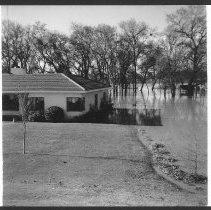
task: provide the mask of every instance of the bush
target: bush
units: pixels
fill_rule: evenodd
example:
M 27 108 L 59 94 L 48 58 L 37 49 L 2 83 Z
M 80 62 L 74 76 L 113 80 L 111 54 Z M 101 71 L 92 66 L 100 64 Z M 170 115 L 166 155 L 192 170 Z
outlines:
M 99 109 L 100 113 L 100 114 L 102 118 L 106 118 L 109 114 L 112 114 L 113 108 L 113 103 L 110 102 L 112 101 L 107 101 L 103 99 L 100 104 L 100 111 Z
M 190 174 L 188 178 L 189 178 L 190 181 L 196 183 L 205 184 L 207 181 L 207 177 L 202 175 L 196 174 Z
M 45 112 L 45 117 L 46 121 L 51 122 L 63 122 L 64 120 L 64 112 L 62 108 L 55 106 L 51 106 L 53 107 L 49 107 Z
M 155 151 L 155 149 L 164 148 L 166 146 L 164 144 L 156 143 L 155 144 L 154 143 L 152 147 Z
M 101 119 L 99 117 L 99 110 L 97 110 L 94 106 L 90 106 L 90 110 L 86 113 L 79 116 L 74 117 L 67 121 L 70 122 L 85 123 L 95 123 L 100 122 Z
M 43 112 L 41 111 L 31 111 L 28 116 L 28 121 L 33 122 L 44 122 L 45 121 L 45 117 Z

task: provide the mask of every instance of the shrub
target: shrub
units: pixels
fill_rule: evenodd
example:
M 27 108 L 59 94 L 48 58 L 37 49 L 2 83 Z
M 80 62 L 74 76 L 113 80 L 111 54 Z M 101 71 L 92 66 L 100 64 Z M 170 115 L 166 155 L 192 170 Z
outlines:
M 94 106 L 90 106 L 90 110 L 86 113 L 79 116 L 74 117 L 67 121 L 70 122 L 85 123 L 95 123 L 99 122 L 100 118 L 99 120 L 99 114 L 98 116 L 99 110 L 97 110 Z
M 45 121 L 45 117 L 43 112 L 41 111 L 31 111 L 28 116 L 28 121 L 35 122 L 44 122 Z
M 164 148 L 166 146 L 164 144 L 156 143 L 152 145 L 152 148 L 155 149 Z
M 55 106 L 51 106 L 53 107 L 49 107 L 45 112 L 45 117 L 46 121 L 51 122 L 63 122 L 64 120 L 64 112 L 62 108 Z
M 106 98 L 103 97 L 103 98 L 100 104 L 100 111 L 107 114 L 111 114 L 113 110 L 113 104 L 109 99 L 107 102 Z
M 207 182 L 207 177 L 202 175 L 196 174 L 191 174 L 190 173 L 189 178 L 192 182 L 197 183 L 203 184 Z

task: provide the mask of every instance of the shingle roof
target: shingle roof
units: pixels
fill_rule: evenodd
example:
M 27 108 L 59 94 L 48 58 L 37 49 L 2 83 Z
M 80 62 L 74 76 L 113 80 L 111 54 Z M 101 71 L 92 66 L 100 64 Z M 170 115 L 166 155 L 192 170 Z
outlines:
M 13 92 L 20 91 L 79 91 L 90 90 L 108 87 L 100 83 L 89 80 L 86 80 L 80 77 L 74 76 L 70 78 L 61 73 L 56 73 L 58 74 L 30 74 L 22 75 L 6 74 L 2 74 L 2 91 L 11 91 L 9 92 L 15 91 Z
M 68 75 L 69 78 L 75 81 L 75 82 L 83 87 L 84 87 L 85 90 L 90 90 L 103 88 L 110 87 L 109 85 L 105 84 L 95 81 L 89 79 L 85 79 L 82 77 L 74 75 Z

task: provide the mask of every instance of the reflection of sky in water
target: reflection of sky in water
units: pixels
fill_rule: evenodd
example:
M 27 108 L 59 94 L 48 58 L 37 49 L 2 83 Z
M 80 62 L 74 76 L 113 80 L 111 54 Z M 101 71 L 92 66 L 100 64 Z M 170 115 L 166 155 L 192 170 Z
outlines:
M 143 90 L 143 94 L 137 89 L 137 95 L 135 98 L 132 93 L 132 92 L 126 96 L 119 95 L 113 98 L 114 106 L 116 108 L 126 108 L 131 109 L 136 108 L 141 110 L 145 108 L 150 109 L 161 109 L 161 114 L 162 124 L 168 128 L 168 132 L 171 132 L 173 136 L 176 132 L 177 133 L 191 139 L 196 138 L 198 139 L 207 138 L 206 134 L 207 122 L 207 103 L 206 96 L 200 96 L 198 93 L 197 97 L 189 98 L 186 96 L 180 96 L 178 90 L 174 99 L 171 96 L 170 90 L 166 91 L 166 96 L 165 98 L 163 90 L 155 89 L 154 94 L 151 90 L 151 87 L 149 87 L 149 92 L 146 86 Z M 136 107 L 134 105 L 136 101 Z
M 153 93 L 149 87 L 149 93 L 146 87 L 145 89 L 144 87 L 143 94 L 137 89 L 137 97 L 133 96 L 132 92 L 126 96 L 119 95 L 113 99 L 115 109 L 116 108 L 124 108 L 133 109 L 131 108 L 142 109 L 146 108 L 149 109 L 161 109 L 162 116 L 164 121 L 168 119 L 175 120 L 179 120 L 184 119 L 188 121 L 196 121 L 207 122 L 207 104 L 206 97 L 198 95 L 193 98 L 189 98 L 185 96 L 180 97 L 178 91 L 174 99 L 172 99 L 170 91 L 166 91 L 166 98 L 162 90 L 156 89 Z M 136 106 L 133 105 L 136 104 Z

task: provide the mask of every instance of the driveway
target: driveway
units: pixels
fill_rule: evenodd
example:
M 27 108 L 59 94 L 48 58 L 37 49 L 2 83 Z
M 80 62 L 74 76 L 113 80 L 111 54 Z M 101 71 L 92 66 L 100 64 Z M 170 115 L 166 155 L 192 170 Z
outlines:
M 29 123 L 27 126 L 27 154 L 21 154 L 22 148 L 22 126 L 19 122 L 3 125 L 3 152 L 4 170 L 3 174 L 4 182 L 4 192 L 3 201 L 4 205 L 29 206 L 149 206 L 172 205 L 206 205 L 206 195 L 199 192 L 194 194 L 187 191 L 183 190 L 159 176 L 153 169 L 151 163 L 151 157 L 140 141 L 137 136 L 137 127 L 133 126 L 129 126 L 105 124 L 69 124 Z

